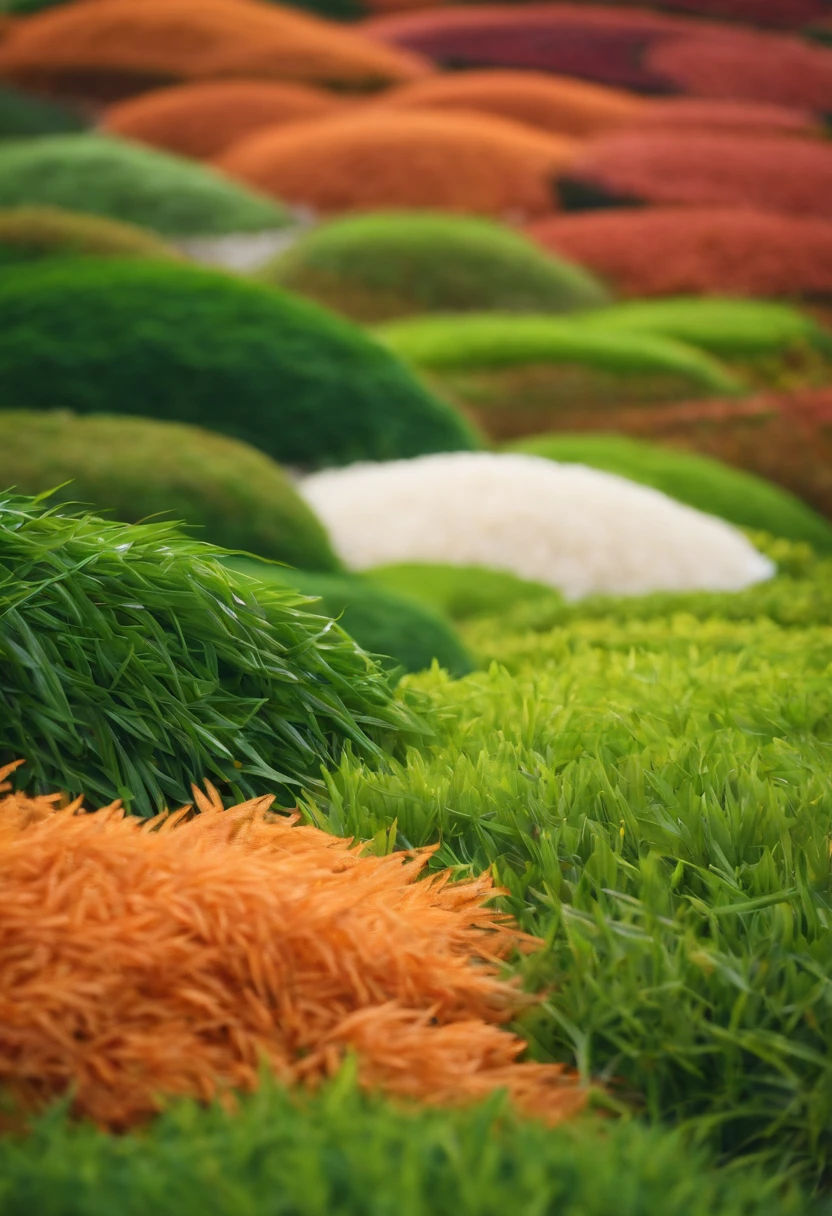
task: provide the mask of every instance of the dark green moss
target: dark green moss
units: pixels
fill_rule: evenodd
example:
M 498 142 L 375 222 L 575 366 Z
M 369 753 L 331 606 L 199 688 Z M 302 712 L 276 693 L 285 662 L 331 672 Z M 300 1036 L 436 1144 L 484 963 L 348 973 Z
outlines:
M 0 140 L 64 134 L 83 130 L 89 123 L 77 110 L 30 95 L 3 84 L 0 88 Z

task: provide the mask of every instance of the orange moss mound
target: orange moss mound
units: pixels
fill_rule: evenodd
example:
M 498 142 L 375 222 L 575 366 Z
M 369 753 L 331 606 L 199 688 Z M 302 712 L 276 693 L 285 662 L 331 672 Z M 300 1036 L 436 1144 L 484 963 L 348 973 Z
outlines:
M 505 119 L 468 113 L 402 112 L 391 113 L 370 108 L 355 116 L 327 119 L 254 135 L 233 148 L 217 162 L 226 173 L 288 202 L 307 205 L 325 213 L 394 208 L 427 208 L 518 218 L 546 214 L 556 207 L 556 174 L 574 159 L 579 146 L 565 138 L 542 134 Z
M 401 87 L 383 96 L 379 103 L 386 107 L 426 109 L 460 109 L 497 115 L 552 132 L 581 137 L 620 127 L 638 119 L 644 107 L 642 100 L 631 93 L 569 78 L 540 73 L 505 70 L 484 70 L 436 76 Z
M 399 1096 L 435 1103 L 460 1103 L 506 1087 L 520 1109 L 557 1122 L 582 1109 L 587 1094 L 561 1066 L 517 1062 L 525 1043 L 500 1027 L 532 999 L 499 977 L 499 959 L 537 944 L 485 904 L 496 893 L 488 877 L 452 884 L 447 873 L 420 880 L 432 849 L 383 857 L 360 857 L 360 847 L 269 813 L 269 797 L 224 812 L 211 786 L 209 799 L 195 791 L 201 814 L 184 822 L 185 811 L 144 824 L 124 817 L 117 803 L 91 816 L 75 804 L 56 812 L 56 799 L 8 795 L 0 804 L 0 1084 L 26 1107 L 34 1109 L 73 1086 L 75 1112 L 113 1129 L 126 1128 L 156 1112 L 161 1096 L 187 1095 L 207 1100 L 232 1088 L 253 1089 L 264 1058 L 284 1082 L 313 1084 L 337 1070 L 347 1050 L 357 1052 L 361 1082 Z
M 344 104 L 331 94 L 296 84 L 225 80 L 188 84 L 154 91 L 112 107 L 106 113 L 103 126 L 113 133 L 182 155 L 199 159 L 209 159 L 219 155 L 232 145 L 261 128 L 278 126 L 334 113 Z
M 821 135 L 822 131 L 814 115 L 809 111 L 762 103 L 717 100 L 698 98 L 676 97 L 654 101 L 641 107 L 627 127 L 628 133 L 635 130 L 652 131 L 666 130 L 682 134 L 692 131 L 750 134 L 797 134 L 807 136 Z
M 0 45 L 0 76 L 14 82 L 82 97 L 124 97 L 145 89 L 184 80 L 226 77 L 281 79 L 363 89 L 401 82 L 421 75 L 428 67 L 412 54 L 382 47 L 354 32 L 301 12 L 251 0 L 84 0 L 50 9 L 22 21 Z

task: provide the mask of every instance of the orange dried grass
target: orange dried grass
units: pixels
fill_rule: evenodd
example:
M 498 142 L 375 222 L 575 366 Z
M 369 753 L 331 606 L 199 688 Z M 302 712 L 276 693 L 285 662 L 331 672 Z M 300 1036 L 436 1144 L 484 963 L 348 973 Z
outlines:
M 231 77 L 293 80 L 355 88 L 376 87 L 417 77 L 430 69 L 422 60 L 408 52 L 382 47 L 360 34 L 299 11 L 252 0 L 79 0 L 38 13 L 18 23 L 0 47 L 0 76 L 22 83 L 87 96 L 107 95 L 124 96 L 152 85 L 182 80 Z
M 114 1130 L 129 1127 L 159 1110 L 160 1095 L 210 1098 L 255 1086 L 263 1059 L 285 1083 L 314 1084 L 337 1070 L 347 1051 L 356 1052 L 362 1084 L 431 1103 L 460 1103 L 505 1087 L 521 1110 L 556 1122 L 580 1111 L 587 1093 L 562 1066 L 517 1062 L 525 1043 L 500 1027 L 532 1000 L 499 976 L 500 959 L 538 944 L 485 904 L 496 894 L 488 876 L 452 884 L 447 873 L 420 879 L 433 849 L 381 857 L 361 857 L 361 847 L 269 812 L 271 798 L 260 798 L 224 812 L 211 786 L 208 797 L 194 790 L 200 814 L 187 819 L 188 809 L 145 823 L 125 817 L 118 802 L 91 816 L 77 802 L 58 810 L 59 798 L 9 794 L 0 804 L 0 1081 L 25 1108 L 36 1108 L 72 1087 L 74 1111 Z
M 385 112 L 384 108 L 364 107 L 361 112 L 257 133 L 229 150 L 217 163 L 228 174 L 285 201 L 307 205 L 326 213 L 393 208 L 426 208 L 519 218 L 546 214 L 556 208 L 555 178 L 575 157 L 580 146 L 567 138 L 537 132 L 511 120 L 466 112 L 448 114 L 431 111 Z
M 628 92 L 562 76 L 499 69 L 495 70 L 477 70 L 430 77 L 400 87 L 381 96 L 377 105 L 406 109 L 460 109 L 502 116 L 547 131 L 578 137 L 584 137 L 623 126 L 637 119 L 646 106 L 642 99 Z
M 209 159 L 219 155 L 236 142 L 264 127 L 274 127 L 334 113 L 346 103 L 331 94 L 301 85 L 275 82 L 223 80 L 186 84 L 154 91 L 110 107 L 104 118 L 104 127 L 113 133 L 182 155 L 199 159 Z

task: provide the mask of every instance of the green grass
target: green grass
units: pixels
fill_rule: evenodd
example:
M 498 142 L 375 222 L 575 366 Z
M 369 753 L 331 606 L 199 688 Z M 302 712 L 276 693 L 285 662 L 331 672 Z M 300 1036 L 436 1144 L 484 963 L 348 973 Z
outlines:
M 601 306 L 609 299 L 607 292 L 590 274 L 570 263 L 544 253 L 517 232 L 484 219 L 418 212 L 369 214 L 338 219 L 311 231 L 260 272 L 264 278 L 362 322 L 377 322 L 416 314 L 495 311 L 504 312 L 559 313 Z
M 199 425 L 248 442 L 282 462 L 308 466 L 365 459 L 381 460 L 474 446 L 476 437 L 459 415 L 424 389 L 403 365 L 354 326 L 286 293 L 207 269 L 138 259 L 62 259 L 6 271 L 0 282 L 0 408 L 44 410 L 63 408 L 82 414 L 114 412 Z
M 647 601 L 596 601 L 566 607 L 554 595 L 473 624 L 462 634 L 491 668 L 456 683 L 433 671 L 408 682 L 431 699 L 438 737 L 378 774 L 348 756 L 328 779 L 328 795 L 308 800 L 309 817 L 336 832 L 370 838 L 396 824 L 398 847 L 443 842 L 434 864 L 491 871 L 509 893 L 506 906 L 548 941 L 547 950 L 519 965 L 527 981 L 553 985 L 545 1004 L 522 1021 L 536 1056 L 573 1062 L 586 1076 L 609 1081 L 619 1097 L 653 1123 L 676 1123 L 727 1160 L 756 1159 L 772 1174 L 794 1174 L 829 1185 L 832 1160 L 832 953 L 830 881 L 832 703 L 830 699 L 832 563 L 783 542 L 772 546 L 784 572 L 769 585 L 738 595 L 650 597 Z M 724 614 L 732 598 L 738 604 L 734 620 Z
M 122 796 L 133 812 L 146 815 L 190 800 L 190 782 L 211 778 L 231 797 L 241 799 L 262 791 L 292 798 L 299 782 L 318 783 L 320 766 L 335 759 L 347 741 L 370 758 L 380 759 L 379 741 L 397 738 L 409 717 L 391 703 L 389 681 L 339 628 L 304 610 L 304 601 L 293 591 L 244 583 L 215 560 L 225 551 L 187 539 L 169 524 L 126 526 L 6 493 L 0 499 L 0 764 L 23 756 L 22 781 L 30 788 L 86 793 L 93 805 Z
M 95 134 L 53 136 L 34 140 L 16 140 L 0 144 L 0 208 L 38 205 L 58 207 L 124 221 L 169 236 L 206 236 L 281 228 L 287 221 L 287 212 L 281 206 L 198 164 L 111 137 Z
M 66 211 L 59 208 L 34 206 L 0 210 L 0 265 L 39 260 L 44 257 L 67 256 L 131 256 L 165 258 L 178 258 L 178 254 L 159 237 L 136 226 L 112 220 Z
M 14 89 L 3 84 L 0 88 L 0 141 L 65 134 L 81 131 L 89 125 L 85 118 L 75 110 L 55 102 L 42 99 Z M 5 11 L 0 3 L 0 13 Z
M 466 675 L 474 669 L 474 662 L 447 619 L 434 607 L 427 607 L 416 599 L 376 585 L 360 576 L 303 573 L 235 557 L 227 563 L 231 568 L 273 585 L 294 587 L 304 595 L 320 597 L 320 604 L 309 609 L 335 618 L 363 649 L 380 658 L 385 666 L 416 672 L 429 668 L 435 660 L 454 677 Z
M 147 1216 L 358 1216 L 613 1216 L 821 1216 L 791 1185 L 780 1196 L 772 1180 L 754 1169 L 734 1174 L 714 1168 L 708 1153 L 631 1121 L 603 1125 L 592 1119 L 554 1131 L 516 1120 L 497 1099 L 465 1112 L 410 1110 L 362 1096 L 347 1067 L 315 1097 L 291 1097 L 272 1084 L 242 1103 L 237 1115 L 180 1103 L 143 1133 L 109 1137 L 88 1126 L 72 1126 L 58 1108 L 39 1120 L 28 1138 L 0 1138 L 0 1211 L 10 1216 Z
M 528 438 L 511 445 L 511 449 L 566 463 L 578 463 L 606 471 L 655 488 L 688 505 L 725 519 L 738 526 L 767 532 L 773 535 L 811 544 L 821 552 L 832 552 L 832 529 L 824 519 L 792 495 L 769 482 L 706 457 L 612 434 L 551 434 Z
M 82 417 L 63 411 L 0 411 L 0 484 L 33 495 L 56 489 L 52 502 L 81 501 L 111 518 L 132 524 L 157 516 L 191 525 L 193 537 L 228 548 L 247 550 L 270 559 L 313 570 L 334 571 L 341 568 L 323 526 L 297 492 L 279 465 L 249 445 L 194 427 L 139 418 L 99 415 Z
M 480 567 L 422 563 L 400 563 L 376 567 L 366 572 L 366 577 L 386 589 L 411 597 L 440 610 L 454 621 L 462 621 L 482 615 L 496 614 L 509 608 L 519 600 L 544 597 L 549 602 L 552 596 L 552 587 L 523 580 L 510 573 Z

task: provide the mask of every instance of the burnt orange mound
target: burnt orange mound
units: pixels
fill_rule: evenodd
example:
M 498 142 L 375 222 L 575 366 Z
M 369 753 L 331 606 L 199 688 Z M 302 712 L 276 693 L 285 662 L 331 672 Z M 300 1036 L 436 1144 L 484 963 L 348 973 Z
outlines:
M 48 92 L 94 100 L 114 100 L 179 81 L 222 78 L 278 79 L 358 90 L 375 88 L 412 79 L 428 69 L 411 54 L 384 48 L 357 33 L 302 12 L 252 0 L 81 0 L 44 11 L 20 22 L 0 46 L 0 77 Z
M 574 159 L 580 146 L 564 137 L 546 135 L 506 119 L 468 113 L 448 114 L 431 111 L 387 112 L 370 107 L 359 114 L 299 124 L 254 135 L 232 148 L 217 163 L 220 169 L 266 193 L 331 214 L 374 209 L 425 208 L 519 219 L 546 214 L 556 207 L 556 177 Z
M 110 107 L 102 125 L 112 133 L 182 155 L 199 159 L 211 159 L 248 135 L 264 127 L 273 127 L 336 112 L 343 104 L 336 96 L 302 85 L 261 81 L 218 80 L 176 86 L 151 92 Z
M 560 178 L 560 199 L 565 210 L 579 210 L 622 204 L 684 204 L 690 206 L 718 206 L 749 207 L 788 214 L 832 218 L 832 144 L 789 137 L 699 133 L 680 139 L 672 132 L 614 134 L 585 147 L 581 156 Z
M 386 107 L 449 110 L 460 109 L 500 116 L 551 132 L 582 138 L 624 126 L 638 120 L 645 107 L 643 101 L 632 93 L 565 77 L 552 76 L 542 73 L 505 70 L 481 70 L 428 77 L 384 94 L 378 103 Z
M 832 223 L 828 220 L 775 214 L 743 208 L 727 209 L 650 208 L 591 212 L 547 218 L 530 226 L 526 233 L 546 249 L 583 265 L 608 283 L 617 295 L 643 297 L 713 294 L 810 300 L 832 300 Z
M 821 135 L 823 130 L 815 115 L 809 111 L 756 102 L 726 101 L 692 97 L 674 97 L 652 101 L 640 108 L 626 126 L 627 133 L 671 131 L 679 135 L 698 132 L 749 134 L 796 134 L 810 137 Z
M 489 877 L 451 883 L 449 873 L 423 877 L 433 847 L 405 856 L 361 857 L 361 847 L 268 812 L 272 799 L 263 797 L 225 812 L 211 786 L 209 798 L 194 791 L 202 814 L 183 822 L 184 812 L 140 826 L 115 806 L 84 815 L 78 803 L 56 812 L 56 799 L 9 795 L 0 805 L 0 986 L 0 1085 L 27 1108 L 37 1108 L 72 1088 L 73 1111 L 111 1129 L 124 1129 L 154 1114 L 164 1098 L 186 1095 L 205 1101 L 234 1089 L 254 1089 L 264 1060 L 282 1082 L 313 1084 L 336 1072 L 348 1051 L 357 1053 L 361 1082 L 403 1097 L 434 1103 L 461 1103 L 505 1087 L 521 1110 L 558 1122 L 583 1108 L 587 1092 L 561 1066 L 517 1062 L 526 1044 L 502 1027 L 533 1000 L 501 977 L 501 960 L 538 945 L 487 904 L 497 894 Z

